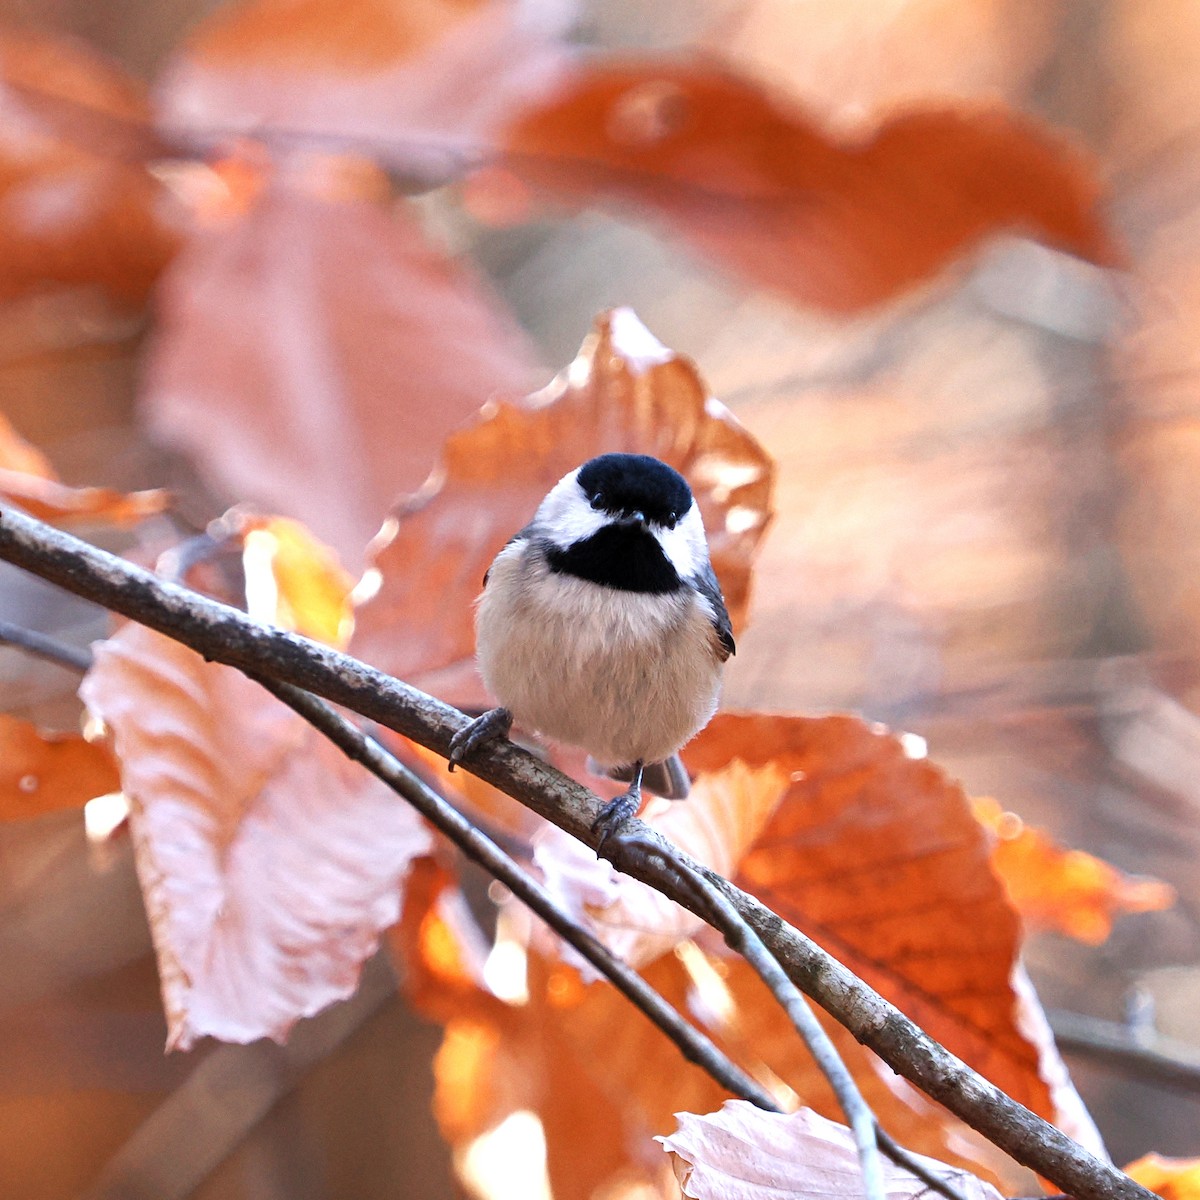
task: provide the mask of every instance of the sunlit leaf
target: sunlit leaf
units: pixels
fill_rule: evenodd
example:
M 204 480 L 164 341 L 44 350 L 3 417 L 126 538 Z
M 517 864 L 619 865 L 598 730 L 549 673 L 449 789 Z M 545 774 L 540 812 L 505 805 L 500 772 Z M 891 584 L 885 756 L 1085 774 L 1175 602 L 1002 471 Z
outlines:
M 328 547 L 316 540 L 302 524 L 288 518 L 252 516 L 240 523 L 248 595 L 255 584 L 262 592 L 270 614 L 264 614 L 272 623 L 341 649 L 349 639 L 353 619 L 349 595 L 355 581 Z M 249 603 L 250 612 L 255 613 L 255 603 Z
M 329 163 L 268 187 L 242 218 L 197 232 L 164 280 L 157 333 L 142 401 L 159 435 L 193 455 L 209 479 L 233 498 L 300 520 L 354 569 L 394 499 L 425 481 L 445 437 L 497 392 L 514 393 L 525 386 L 532 356 L 515 325 L 496 309 L 472 274 L 432 247 L 409 217 L 339 187 L 348 178 L 363 180 L 352 164 Z
M 65 39 L 9 31 L 0 38 L 0 116 L 7 132 L 0 149 L 0 299 L 44 285 L 100 285 L 123 300 L 141 302 L 177 246 L 179 216 L 165 190 L 146 166 L 154 145 L 143 86 L 81 45 Z
M 1167 1200 L 1196 1200 L 1200 1195 L 1200 1158 L 1186 1159 L 1170 1158 L 1150 1153 L 1123 1168 L 1129 1176 Z
M 490 562 L 509 537 L 528 522 L 544 494 L 562 476 L 596 454 L 612 451 L 648 452 L 672 464 L 688 478 L 703 514 L 713 559 L 736 629 L 745 619 L 753 554 L 769 520 L 773 469 L 767 453 L 709 393 L 691 362 L 660 345 L 628 309 L 603 315 L 575 361 L 545 389 L 519 404 L 500 403 L 446 442 L 442 468 L 428 488 L 397 508 L 395 528 L 375 547 L 374 566 L 380 574 L 380 591 L 359 610 L 353 647 L 359 655 L 401 677 L 465 704 L 486 703 L 474 671 L 472 606 Z
M 13 473 L 28 474 L 47 479 L 55 479 L 55 473 L 49 461 L 43 453 L 20 436 L 4 415 L 0 413 L 0 470 Z
M 0 498 L 15 503 L 37 518 L 55 523 L 78 519 L 100 519 L 116 524 L 130 524 L 164 511 L 170 502 L 170 493 L 159 489 L 127 493 L 100 487 L 72 487 L 42 476 L 7 470 L 0 467 Z
M 23 720 L 0 714 L 0 820 L 23 819 L 62 809 L 80 807 L 94 797 L 120 790 L 117 768 L 110 751 L 104 745 L 89 742 L 77 734 L 48 733 Z
M 584 918 L 613 953 L 636 968 L 649 963 L 701 929 L 702 920 L 648 886 L 616 872 L 589 849 L 558 829 L 549 829 L 539 838 L 534 859 L 550 892 L 578 919 Z M 787 791 L 788 779 L 784 771 L 769 763 L 752 770 L 736 758 L 724 769 L 707 773 L 694 780 L 686 803 L 669 803 L 646 816 L 649 824 L 691 857 L 727 877 L 733 874 L 743 854 L 755 840 Z
M 234 669 L 211 663 L 173 641 L 140 627 L 130 626 L 97 647 L 96 664 L 80 688 L 85 703 L 113 731 L 124 793 L 129 797 L 137 866 L 158 957 L 171 1046 L 186 1048 L 204 1034 L 242 1043 L 267 1035 L 281 1040 L 296 1021 L 353 992 L 362 964 L 400 914 L 401 887 L 413 859 L 427 852 L 431 839 L 412 809 L 269 694 Z
M 1061 847 L 1043 831 L 1026 825 L 1017 815 L 1004 811 L 996 801 L 986 798 L 973 801 L 975 816 L 996 836 L 991 861 L 1012 902 L 1030 927 L 1054 929 L 1094 945 L 1108 938 L 1116 914 L 1155 911 L 1169 907 L 1175 901 L 1174 889 L 1158 880 L 1130 877 L 1102 860 L 1084 852 Z
M 862 1174 L 850 1130 L 804 1108 L 791 1114 L 767 1113 L 742 1100 L 727 1101 L 718 1112 L 701 1115 L 677 1113 L 678 1131 L 657 1139 L 672 1156 L 676 1175 L 684 1196 L 705 1200 L 781 1200 L 820 1197 L 860 1197 L 863 1191 Z M 924 1159 L 924 1166 L 943 1177 L 958 1195 L 973 1200 L 1000 1200 L 996 1189 L 965 1172 L 954 1171 L 933 1159 Z M 884 1184 L 888 1197 L 915 1200 L 928 1194 L 928 1186 L 915 1176 L 884 1159 Z
M 560 61 L 553 42 L 566 12 L 560 4 L 493 0 L 253 0 L 224 6 L 198 26 L 167 67 L 158 94 L 163 124 L 220 144 L 238 133 L 265 139 L 281 154 L 299 147 L 357 146 L 417 182 L 437 182 L 460 173 L 467 155 L 476 155 L 484 138 L 518 101 L 541 91 Z
M 1025 1105 L 1053 1121 L 1061 1105 L 1053 1097 L 1059 1063 L 1050 1038 L 1040 1041 L 1025 1029 L 1014 983 L 1020 940 L 1019 921 L 989 863 L 989 839 L 972 814 L 962 788 L 930 761 L 910 757 L 900 740 L 853 717 L 806 718 L 719 714 L 683 754 L 694 773 L 715 769 L 735 757 L 754 763 L 772 763 L 793 775 L 788 794 L 738 867 L 735 880 L 887 997 L 932 1036 Z
M 911 111 L 890 120 L 871 137 L 856 141 L 833 138 L 800 111 L 786 108 L 755 84 L 710 66 L 642 62 L 579 67 L 551 100 L 522 114 L 507 133 L 509 169 L 533 187 L 580 205 L 613 202 L 624 212 L 645 213 L 750 281 L 782 292 L 799 302 L 845 313 L 878 303 L 932 275 L 995 231 L 1016 230 L 1086 258 L 1109 264 L 1114 250 L 1096 212 L 1099 184 L 1080 156 L 1046 128 L 1004 109 Z

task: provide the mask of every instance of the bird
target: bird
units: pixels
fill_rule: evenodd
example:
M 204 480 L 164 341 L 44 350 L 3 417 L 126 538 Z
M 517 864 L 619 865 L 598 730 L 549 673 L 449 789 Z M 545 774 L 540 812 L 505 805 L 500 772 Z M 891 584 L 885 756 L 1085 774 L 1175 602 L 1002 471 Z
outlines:
M 514 722 L 553 741 L 583 748 L 594 768 L 631 786 L 607 804 L 592 825 L 602 845 L 640 808 L 643 788 L 675 800 L 687 795 L 689 779 L 677 752 L 710 721 L 718 705 L 724 665 L 736 649 L 729 613 L 711 562 L 699 508 L 685 478 L 667 463 L 645 454 L 605 453 L 562 476 L 542 500 L 531 521 L 506 543 L 488 569 L 475 611 L 477 664 L 487 690 L 500 702 L 457 733 L 449 745 L 451 770 L 484 744 L 508 734 Z

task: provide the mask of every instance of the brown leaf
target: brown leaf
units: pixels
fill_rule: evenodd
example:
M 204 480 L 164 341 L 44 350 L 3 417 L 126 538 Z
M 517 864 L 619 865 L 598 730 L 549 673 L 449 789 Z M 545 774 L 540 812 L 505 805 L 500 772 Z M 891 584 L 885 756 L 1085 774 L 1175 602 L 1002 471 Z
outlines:
M 437 1084 L 435 1115 L 460 1164 L 470 1143 L 517 1111 L 531 1111 L 541 1122 L 546 1141 L 548 1174 L 555 1200 L 586 1200 L 616 1182 L 662 1184 L 650 1137 L 670 1128 L 672 1113 L 683 1107 L 712 1107 L 725 1097 L 724 1091 L 696 1067 L 682 1060 L 677 1049 L 639 1015 L 631 1014 L 627 1001 L 606 982 L 583 986 L 572 969 L 529 958 L 528 1001 L 507 1006 L 493 1021 L 457 1020 L 450 1023 L 435 1062 Z M 676 1006 L 685 1006 L 686 981 L 675 958 L 668 955 L 644 974 Z
M 844 1115 L 830 1085 L 799 1038 L 789 1018 L 745 961 L 731 956 L 712 958 L 695 949 L 685 959 L 701 991 L 716 989 L 709 1003 L 696 1009 L 708 1031 L 732 1059 L 755 1070 L 760 1077 L 778 1079 L 795 1093 L 799 1103 L 834 1121 L 844 1121 Z M 1033 1175 L 897 1074 L 830 1017 L 816 1009 L 817 1016 L 881 1126 L 907 1148 L 969 1170 L 1013 1195 L 1030 1194 L 1035 1185 Z
M 736 629 L 745 621 L 753 553 L 769 521 L 773 470 L 769 456 L 724 407 L 710 397 L 693 364 L 660 345 L 628 309 L 602 315 L 576 360 L 545 389 L 517 404 L 497 404 L 474 425 L 448 438 L 441 470 L 429 488 L 398 507 L 394 530 L 375 547 L 374 565 L 380 574 L 380 591 L 359 610 L 353 647 L 359 655 L 401 677 L 467 705 L 486 701 L 474 672 L 472 606 L 490 562 L 509 537 L 527 523 L 545 493 L 562 476 L 596 454 L 609 451 L 654 453 L 688 477 L 704 517 L 713 561 Z
M 282 517 L 252 516 L 240 521 L 248 610 L 257 616 L 257 607 L 250 595 L 261 595 L 267 610 L 261 616 L 270 622 L 340 649 L 346 646 L 354 623 L 350 595 L 355 580 L 341 565 L 333 551 L 313 537 L 301 523 Z
M 913 111 L 893 118 L 865 142 L 836 141 L 799 111 L 786 109 L 758 86 L 714 67 L 650 62 L 579 67 L 552 99 L 523 113 L 508 131 L 505 145 L 511 170 L 532 186 L 576 204 L 607 202 L 664 219 L 667 227 L 752 282 L 778 290 L 798 302 L 845 313 L 880 302 L 929 277 L 993 232 L 1010 229 L 1031 234 L 1059 248 L 1105 264 L 1115 261 L 1113 247 L 1095 211 L 1100 187 L 1081 157 L 1060 139 L 1031 120 L 1000 109 Z
M 52 282 L 65 285 L 100 285 L 124 301 L 141 302 L 176 249 L 178 217 L 163 186 L 147 171 L 146 163 L 154 145 L 143 86 L 81 45 L 36 34 L 7 32 L 0 39 L 0 116 L 9 132 L 0 154 L 0 299 Z
M 1151 1152 L 1123 1168 L 1134 1180 L 1168 1200 L 1198 1200 L 1200 1196 L 1200 1158 L 1186 1159 L 1164 1157 Z
M 237 671 L 214 664 L 165 637 L 132 625 L 97 647 L 96 664 L 80 688 L 85 704 L 113 730 L 130 817 L 139 874 L 158 957 L 171 1046 L 185 1048 L 206 1034 L 241 1043 L 265 1036 L 282 1039 L 295 1022 L 354 991 L 361 965 L 399 915 L 401 887 L 413 859 L 429 850 L 430 836 L 412 810 L 278 701 Z
M 793 774 L 791 790 L 738 868 L 735 880 L 874 987 L 933 1037 L 1026 1106 L 1053 1121 L 1057 1111 L 1047 1079 L 1059 1064 L 1051 1060 L 1052 1040 L 1041 1046 L 1022 1031 L 1012 979 L 1019 953 L 1020 924 L 989 864 L 990 846 L 960 787 L 927 760 L 910 758 L 898 739 L 853 717 L 800 718 L 719 714 L 684 753 L 693 772 L 712 771 L 736 756 L 752 764 L 770 762 Z
M 614 871 L 608 863 L 597 859 L 593 851 L 554 827 L 540 836 L 533 860 L 542 873 L 546 887 L 577 920 L 583 919 L 616 956 L 638 968 L 653 961 L 702 928 L 702 920 L 646 885 Z M 788 776 L 771 762 L 753 770 L 736 758 L 724 768 L 695 778 L 686 803 L 666 803 L 645 815 L 646 822 L 687 854 L 722 875 L 731 876 L 745 851 L 751 846 L 787 791 Z
M 219 143 L 238 133 L 268 139 L 277 130 L 293 145 L 299 132 L 313 146 L 352 142 L 369 143 L 376 158 L 420 181 L 437 181 L 459 173 L 464 156 L 476 150 L 487 133 L 518 101 L 543 89 L 560 58 L 551 41 L 558 22 L 552 5 L 535 6 L 490 0 L 424 0 L 420 3 L 399 3 L 394 0 L 255 0 L 224 7 L 200 25 L 168 66 L 159 90 L 162 122 Z
M 742 1100 L 729 1100 L 716 1112 L 701 1116 L 685 1112 L 677 1114 L 679 1129 L 669 1136 L 656 1138 L 672 1156 L 676 1174 L 684 1196 L 705 1200 L 784 1200 L 788 1197 L 857 1197 L 862 1195 L 862 1175 L 850 1130 L 805 1109 L 789 1114 L 767 1113 Z M 974 1200 L 999 1200 L 1000 1194 L 993 1187 L 964 1172 L 953 1171 L 934 1159 L 925 1159 L 925 1167 L 946 1178 L 958 1195 Z M 888 1198 L 901 1197 L 916 1200 L 928 1193 L 927 1184 L 888 1160 L 883 1160 L 884 1185 Z
M 4 415 L 0 413 L 0 469 L 7 472 L 33 475 L 45 479 L 55 479 L 56 475 L 49 461 L 42 452 L 22 438 Z
M 327 172 L 343 177 L 346 164 L 332 163 L 268 187 L 244 218 L 196 233 L 163 283 L 158 334 L 142 402 L 159 435 L 194 456 L 213 483 L 236 498 L 299 519 L 355 569 L 394 498 L 424 482 L 448 433 L 470 416 L 495 392 L 513 392 L 525 385 L 532 356 L 515 325 L 494 307 L 475 277 L 428 244 L 408 215 L 338 191 Z
M 1170 907 L 1176 898 L 1172 887 L 1156 879 L 1131 877 L 1090 854 L 1060 846 L 1042 830 L 1028 826 L 1015 814 L 1004 811 L 995 800 L 986 798 L 973 800 L 974 814 L 995 837 L 991 861 L 1016 909 L 1030 927 L 1053 929 L 1096 946 L 1109 936 L 1116 914 L 1155 911 Z
M 119 791 L 120 783 L 116 765 L 107 747 L 87 741 L 79 735 L 49 733 L 14 717 L 0 714 L 0 820 L 23 819 L 66 808 L 80 807 L 93 797 Z
M 17 504 L 33 516 L 45 521 L 58 523 L 78 519 L 99 519 L 120 525 L 132 524 L 165 510 L 171 501 L 170 493 L 159 489 L 124 493 L 109 488 L 93 487 L 74 488 L 46 477 L 0 468 L 0 498 Z

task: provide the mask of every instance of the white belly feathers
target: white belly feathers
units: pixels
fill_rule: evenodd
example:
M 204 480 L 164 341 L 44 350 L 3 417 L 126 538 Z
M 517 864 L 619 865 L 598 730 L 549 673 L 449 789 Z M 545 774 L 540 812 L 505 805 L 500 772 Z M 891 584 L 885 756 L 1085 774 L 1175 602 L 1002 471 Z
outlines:
M 565 574 L 552 574 L 543 561 L 527 554 L 524 540 L 511 544 L 494 562 L 476 614 L 479 667 L 488 688 L 522 725 L 553 739 L 581 747 L 607 766 L 662 760 L 677 750 L 709 720 L 717 705 L 721 672 L 711 622 L 703 600 L 689 589 L 663 596 L 617 591 Z M 528 584 L 538 578 L 536 593 Z

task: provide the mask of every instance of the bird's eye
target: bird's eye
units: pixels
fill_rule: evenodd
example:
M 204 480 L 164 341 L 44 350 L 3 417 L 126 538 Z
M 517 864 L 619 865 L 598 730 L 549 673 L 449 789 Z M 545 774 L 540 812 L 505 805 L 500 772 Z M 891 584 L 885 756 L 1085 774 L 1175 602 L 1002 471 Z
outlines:
M 596 493 L 591 498 L 590 503 L 593 510 L 602 510 L 605 506 L 605 500 L 602 493 Z

